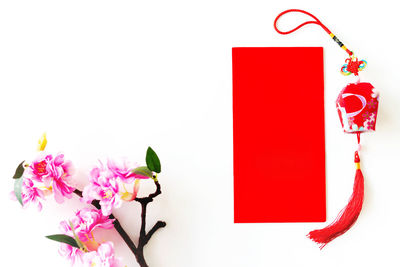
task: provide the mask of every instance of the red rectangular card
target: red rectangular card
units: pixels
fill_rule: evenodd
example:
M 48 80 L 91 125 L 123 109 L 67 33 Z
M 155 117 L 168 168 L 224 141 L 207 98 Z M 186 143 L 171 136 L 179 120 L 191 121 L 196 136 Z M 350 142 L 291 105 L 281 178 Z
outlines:
M 326 217 L 325 164 L 324 109 L 323 47 L 249 47 L 232 49 L 233 66 L 233 112 L 234 156 L 234 223 L 289 222 L 324 222 Z

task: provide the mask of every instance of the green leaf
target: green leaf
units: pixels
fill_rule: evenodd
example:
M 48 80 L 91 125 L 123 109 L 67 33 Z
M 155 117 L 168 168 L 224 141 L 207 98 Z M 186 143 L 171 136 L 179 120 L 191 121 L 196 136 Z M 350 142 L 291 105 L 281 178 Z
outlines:
M 24 165 L 24 161 L 22 161 L 18 166 L 13 177 L 13 179 L 17 179 L 21 178 L 23 174 L 25 169 L 24 168 L 23 163 Z
M 79 247 L 76 241 L 73 237 L 67 235 L 61 234 L 58 234 L 54 235 L 50 235 L 45 237 L 47 238 L 58 242 L 65 243 L 74 247 L 79 248 Z
M 14 186 L 14 192 L 17 199 L 22 206 L 23 206 L 22 195 L 22 191 L 23 177 L 17 179 L 15 179 Z
M 133 173 L 143 176 L 151 178 L 153 177 L 153 173 L 152 172 L 149 168 L 145 166 L 140 166 L 142 167 L 138 167 L 132 170 L 132 174 Z
M 151 147 L 148 147 L 146 155 L 146 163 L 148 168 L 152 171 L 159 173 L 161 172 L 161 164 L 159 159 L 157 155 Z

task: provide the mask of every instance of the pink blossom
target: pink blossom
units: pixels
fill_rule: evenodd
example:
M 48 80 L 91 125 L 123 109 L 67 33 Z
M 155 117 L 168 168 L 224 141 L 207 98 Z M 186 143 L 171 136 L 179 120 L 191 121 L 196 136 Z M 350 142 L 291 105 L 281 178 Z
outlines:
M 69 223 L 71 223 L 74 227 L 75 232 L 81 241 L 85 242 L 90 239 L 93 235 L 93 231 L 97 228 L 109 229 L 113 228 L 113 220 L 108 217 L 103 215 L 100 210 L 88 208 L 83 208 L 75 213 L 75 216 L 71 218 L 67 221 L 61 221 L 60 226 L 62 232 L 67 235 L 73 236 L 71 227 Z
M 39 158 L 35 159 L 31 165 L 29 167 L 28 172 L 30 169 L 31 173 L 31 178 L 36 181 L 41 182 L 43 182 L 43 177 L 47 175 L 48 174 L 47 167 L 47 162 L 53 157 L 50 155 L 45 155 L 47 156 L 41 155 L 40 154 Z
M 103 215 L 110 215 L 113 207 L 117 208 L 121 206 L 122 202 L 120 195 L 118 194 L 119 188 L 117 178 L 111 170 L 106 167 L 100 162 L 100 167 L 96 167 L 90 172 L 89 185 L 86 186 L 83 191 L 83 200 L 89 203 L 95 199 L 100 201 L 101 208 Z
M 72 165 L 70 161 L 64 161 L 64 154 L 61 154 L 50 160 L 47 165 L 47 169 L 49 173 L 48 176 L 54 179 L 52 185 L 55 199 L 58 203 L 62 203 L 64 201 L 63 197 L 70 198 L 72 197 L 72 193 L 76 189 L 68 184 L 71 183 L 70 176 L 72 171 Z
M 106 165 L 100 162 L 100 166 L 93 168 L 90 173 L 89 184 L 83 189 L 83 200 L 89 203 L 94 200 L 99 200 L 103 214 L 103 215 L 107 215 L 111 214 L 113 207 L 117 208 L 121 206 L 122 200 L 131 201 L 136 197 L 139 184 L 137 179 L 148 179 L 149 177 L 139 174 L 133 173 L 134 167 L 129 165 L 126 161 L 122 161 L 122 163 L 117 163 L 112 160 L 108 160 Z M 134 193 L 125 192 L 120 192 L 119 183 L 131 183 L 135 180 Z
M 72 265 L 75 265 L 77 263 L 83 264 L 83 257 L 85 253 L 81 250 L 79 248 L 73 247 L 67 244 L 63 243 L 64 244 L 60 244 L 59 253 L 61 256 L 66 258 L 70 261 Z
M 62 221 L 60 224 L 60 228 L 63 234 L 68 235 L 72 237 L 74 236 L 70 224 L 71 223 L 77 236 L 81 242 L 85 245 L 88 251 L 96 251 L 101 245 L 94 239 L 93 231 L 97 228 L 109 229 L 113 228 L 113 220 L 108 218 L 107 216 L 103 216 L 101 212 L 97 209 L 83 208 L 75 213 L 74 217 L 71 218 L 67 221 Z M 60 254 L 70 260 L 73 264 L 77 261 L 81 263 L 85 252 L 79 249 L 66 244 L 61 244 L 59 251 Z
M 41 201 L 39 200 L 44 198 L 44 194 L 43 191 L 38 188 L 34 186 L 34 184 L 32 180 L 28 178 L 23 178 L 22 191 L 21 195 L 22 197 L 22 201 L 24 206 L 28 206 L 29 204 L 33 203 L 37 205 L 39 211 L 41 211 L 42 207 Z
M 131 167 L 127 166 L 129 165 L 125 160 L 121 163 L 116 163 L 116 162 L 112 160 L 108 160 L 107 162 L 107 166 L 110 171 L 115 175 L 113 176 L 120 178 L 122 182 L 128 183 L 132 183 L 136 178 L 141 179 L 147 179 L 150 177 L 140 175 L 132 172 L 136 167 L 137 166 Z
M 73 171 L 71 161 L 64 161 L 64 155 L 60 154 L 54 157 L 51 155 L 46 155 L 42 154 L 36 159 L 35 159 L 28 169 L 29 178 L 39 182 L 42 182 L 48 189 L 53 191 L 55 200 L 59 203 L 63 203 L 65 197 L 70 199 L 75 188 L 71 186 L 71 175 Z
M 85 253 L 83 258 L 84 266 L 85 267 L 99 266 L 104 267 L 117 267 L 121 266 L 121 264 L 120 259 L 116 258 L 114 254 L 114 250 L 113 243 L 111 242 L 106 242 L 102 244 L 101 244 L 97 250 L 98 251 L 88 252 L 90 253 Z

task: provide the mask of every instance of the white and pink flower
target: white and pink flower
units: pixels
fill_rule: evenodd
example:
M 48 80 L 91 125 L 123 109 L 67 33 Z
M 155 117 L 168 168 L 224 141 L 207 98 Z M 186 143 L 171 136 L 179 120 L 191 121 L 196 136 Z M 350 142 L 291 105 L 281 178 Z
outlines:
M 70 223 L 73 225 L 75 232 L 82 242 L 85 242 L 91 238 L 93 230 L 97 228 L 109 229 L 113 228 L 113 220 L 108 217 L 103 215 L 100 210 L 88 208 L 83 208 L 75 213 L 75 216 L 68 221 L 64 221 L 60 223 L 60 228 L 63 233 L 67 235 L 74 236 L 71 228 Z
M 44 199 L 44 194 L 42 190 L 34 186 L 34 184 L 32 180 L 28 178 L 24 178 L 22 186 L 22 193 L 21 191 L 22 201 L 24 206 L 27 206 L 31 204 L 36 204 L 39 211 L 43 210 L 42 209 L 42 206 L 41 199 Z
M 83 193 L 83 200 L 89 203 L 95 199 L 100 201 L 101 208 L 103 215 L 110 215 L 113 207 L 119 208 L 123 203 L 119 194 L 119 187 L 117 179 L 113 172 L 105 166 L 100 162 L 100 166 L 92 169 L 90 173 L 89 184 L 84 188 Z
M 100 211 L 96 209 L 85 208 L 76 212 L 74 217 L 71 218 L 67 221 L 62 221 L 60 224 L 60 229 L 63 234 L 74 237 L 74 231 L 77 238 L 83 243 L 85 248 L 84 250 L 71 246 L 67 244 L 61 244 L 59 251 L 60 255 L 61 255 L 71 261 L 72 264 L 84 263 L 85 261 L 86 254 L 94 252 L 96 253 L 102 246 L 102 244 L 96 241 L 94 235 L 93 231 L 97 228 L 109 229 L 113 228 L 113 220 L 108 218 L 108 216 L 104 216 Z M 72 230 L 71 225 L 73 228 Z
M 83 266 L 86 267 L 91 267 L 95 266 L 104 267 L 119 267 L 121 266 L 121 262 L 119 258 L 115 257 L 114 251 L 114 247 L 112 242 L 105 242 L 100 245 L 96 251 L 89 252 L 84 254 L 83 259 Z
M 100 164 L 92 169 L 90 173 L 89 184 L 83 189 L 83 200 L 88 203 L 94 200 L 99 200 L 103 215 L 110 215 L 113 208 L 119 208 L 124 200 L 127 201 L 131 201 L 135 199 L 139 186 L 138 179 L 148 179 L 149 177 L 134 173 L 134 167 L 130 167 L 125 161 L 119 164 L 109 159 L 105 165 L 100 160 Z M 131 193 L 127 192 L 125 185 L 135 181 L 133 191 L 135 192 Z
M 71 176 L 73 172 L 72 163 L 69 161 L 64 160 L 64 154 L 59 154 L 54 157 L 53 155 L 49 154 L 42 154 L 33 161 L 27 169 L 27 178 L 34 180 L 35 182 L 42 183 L 44 188 L 45 189 L 54 193 L 54 197 L 58 204 L 64 202 L 64 198 L 71 198 L 73 193 L 75 189 L 72 185 Z
M 85 253 L 85 252 L 79 249 L 80 248 L 73 247 L 67 244 L 63 243 L 61 245 L 60 243 L 59 253 L 62 257 L 66 258 L 70 261 L 72 266 L 78 265 L 83 263 L 83 257 Z

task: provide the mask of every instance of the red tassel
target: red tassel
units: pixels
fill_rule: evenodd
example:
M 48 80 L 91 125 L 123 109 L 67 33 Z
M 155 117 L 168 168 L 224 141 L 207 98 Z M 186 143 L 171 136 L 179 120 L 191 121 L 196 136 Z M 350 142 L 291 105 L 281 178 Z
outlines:
M 361 211 L 363 203 L 364 193 L 364 180 L 363 175 L 360 168 L 360 161 L 359 156 L 356 150 L 355 155 L 356 172 L 354 184 L 353 189 L 353 193 L 348 203 L 345 208 L 343 208 L 335 220 L 331 224 L 326 227 L 322 229 L 311 231 L 307 236 L 312 240 L 320 245 L 320 249 L 324 248 L 329 242 L 348 231 L 356 221 Z

